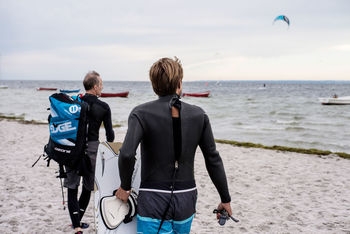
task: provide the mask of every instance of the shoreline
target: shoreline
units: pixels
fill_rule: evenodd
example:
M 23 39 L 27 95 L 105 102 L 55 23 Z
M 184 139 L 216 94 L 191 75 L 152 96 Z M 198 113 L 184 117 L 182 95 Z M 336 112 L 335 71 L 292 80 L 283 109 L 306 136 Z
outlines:
M 223 144 L 227 144 L 236 146 L 240 147 L 251 148 L 257 148 L 271 150 L 287 152 L 293 152 L 303 154 L 307 154 L 318 155 L 322 156 L 323 155 L 335 155 L 342 158 L 346 159 L 350 159 L 350 154 L 343 152 L 334 152 L 325 150 L 321 150 L 312 148 L 309 149 L 292 147 L 275 145 L 273 146 L 265 146 L 265 145 L 248 142 L 241 142 L 229 140 L 215 139 L 215 142 Z
M 262 144 L 250 142 L 242 142 L 231 140 L 219 139 L 215 139 L 215 143 L 227 144 L 240 147 L 251 148 L 257 148 L 277 151 L 292 152 L 304 154 L 321 155 L 335 155 L 342 158 L 349 159 L 350 159 L 350 155 L 349 153 L 341 152 L 334 152 L 327 150 L 321 150 L 312 148 L 306 149 L 307 148 L 302 148 L 283 146 L 277 145 L 271 146 L 267 146 Z M 0 120 L 16 121 L 22 124 L 45 125 L 49 124 L 47 123 L 41 122 L 33 120 L 29 121 L 28 120 L 24 120 L 24 117 L 21 117 L 0 115 Z M 115 124 L 111 126 L 114 128 L 119 128 L 123 126 L 119 124 Z M 104 127 L 102 123 L 101 127 Z

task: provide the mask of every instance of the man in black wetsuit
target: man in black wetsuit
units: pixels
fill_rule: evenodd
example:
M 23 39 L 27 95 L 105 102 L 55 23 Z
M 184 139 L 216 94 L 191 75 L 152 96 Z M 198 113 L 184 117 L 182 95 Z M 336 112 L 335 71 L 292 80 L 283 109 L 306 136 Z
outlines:
M 136 149 L 141 142 L 141 182 L 138 199 L 137 233 L 189 233 L 195 212 L 197 193 L 194 177 L 194 157 L 198 144 L 202 151 L 209 176 L 216 187 L 221 199 L 218 210 L 226 209 L 228 213 L 232 215 L 230 203 L 231 201 L 224 166 L 216 147 L 208 117 L 200 107 L 188 104 L 179 100 L 182 88 L 183 69 L 178 59 L 162 58 L 153 64 L 150 70 L 150 78 L 154 91 L 159 97 L 158 99 L 138 106 L 131 111 L 128 121 L 128 128 L 123 145 L 120 151 L 119 162 L 121 185 L 115 196 L 126 202 L 130 193 L 132 176 L 134 168 Z
M 86 74 L 83 83 L 86 93 L 81 99 L 85 102 L 89 104 L 88 119 L 88 131 L 86 153 L 91 165 L 90 171 L 86 173 L 82 176 L 83 180 L 83 185 L 81 194 L 79 200 L 77 200 L 78 188 L 81 178 L 76 171 L 66 167 L 67 177 L 64 182 L 64 186 L 68 188 L 68 207 L 72 223 L 72 227 L 74 228 L 74 232 L 79 234 L 82 233 L 82 229 L 87 228 L 89 225 L 85 223 L 81 223 L 81 220 L 89 203 L 91 192 L 94 188 L 94 178 L 96 161 L 97 151 L 99 144 L 99 131 L 102 121 L 105 128 L 107 141 L 112 142 L 114 141 L 114 132 L 112 127 L 111 112 L 108 104 L 98 99 L 101 93 L 103 86 L 102 80 L 97 72 L 93 71 Z

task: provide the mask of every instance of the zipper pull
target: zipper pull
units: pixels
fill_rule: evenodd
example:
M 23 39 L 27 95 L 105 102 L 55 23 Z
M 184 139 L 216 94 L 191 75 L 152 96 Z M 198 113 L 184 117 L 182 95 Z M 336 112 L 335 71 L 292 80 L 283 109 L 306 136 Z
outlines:
M 178 169 L 178 161 L 176 159 L 175 164 L 175 169 Z

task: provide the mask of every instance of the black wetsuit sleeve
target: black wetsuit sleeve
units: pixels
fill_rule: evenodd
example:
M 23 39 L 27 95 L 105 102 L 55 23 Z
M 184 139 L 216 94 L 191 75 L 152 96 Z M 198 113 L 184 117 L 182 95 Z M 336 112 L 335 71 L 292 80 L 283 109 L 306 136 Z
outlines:
M 120 148 L 120 153 L 118 163 L 121 182 L 121 187 L 125 190 L 131 190 L 131 183 L 132 175 L 134 170 L 134 166 L 136 158 L 135 157 L 137 148 L 142 138 L 143 133 L 143 129 L 141 124 L 136 114 L 132 112 L 129 117 L 128 122 L 128 128 L 121 150 Z
M 217 150 L 208 116 L 205 113 L 204 118 L 204 125 L 202 134 L 201 139 L 199 145 L 201 149 L 204 156 L 205 160 L 206 167 L 210 177 L 218 191 L 221 199 L 221 202 L 226 203 L 231 201 L 231 199 L 228 188 L 226 175 L 225 172 L 222 160 Z
M 109 107 L 108 107 L 107 111 L 103 120 L 103 123 L 105 128 L 106 134 L 106 138 L 108 142 L 113 142 L 115 137 L 112 125 L 111 115 L 111 111 Z

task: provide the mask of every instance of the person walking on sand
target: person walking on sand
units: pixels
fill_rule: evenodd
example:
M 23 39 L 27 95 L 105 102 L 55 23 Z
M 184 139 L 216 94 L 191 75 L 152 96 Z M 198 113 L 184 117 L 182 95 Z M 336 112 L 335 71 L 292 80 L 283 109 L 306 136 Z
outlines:
M 136 149 L 141 142 L 141 182 L 138 197 L 137 233 L 189 233 L 194 215 L 197 197 L 197 191 L 194 176 L 194 158 L 197 146 L 199 145 L 204 156 L 207 170 L 212 181 L 216 187 L 221 199 L 218 208 L 220 210 L 224 209 L 232 216 L 231 201 L 225 172 L 222 160 L 216 147 L 208 117 L 200 107 L 180 101 L 180 96 L 182 89 L 183 70 L 180 62 L 175 56 L 175 60 L 168 58 L 159 59 L 151 67 L 149 74 L 154 92 L 160 97 L 156 100 L 142 104 L 134 108 L 129 115 L 127 132 L 119 156 L 119 166 L 121 182 L 121 187 L 115 192 L 116 197 L 126 202 L 130 193 L 132 176 L 134 168 Z
M 79 200 L 77 199 L 78 189 L 80 183 L 81 177 L 76 171 L 66 167 L 67 174 L 67 178 L 65 178 L 64 185 L 68 190 L 68 208 L 74 232 L 78 234 L 83 233 L 82 230 L 90 226 L 86 223 L 82 223 L 81 220 L 89 203 L 91 192 L 94 188 L 94 179 L 97 151 L 99 144 L 99 131 L 102 121 L 105 128 L 107 141 L 112 142 L 114 141 L 114 132 L 112 126 L 110 106 L 97 98 L 101 95 L 101 91 L 103 88 L 103 84 L 100 75 L 95 71 L 91 71 L 86 74 L 83 83 L 86 93 L 86 94 L 80 98 L 85 102 L 89 104 L 88 119 L 88 126 L 87 143 L 86 154 L 90 162 L 91 169 L 82 176 L 83 184 L 81 194 Z

